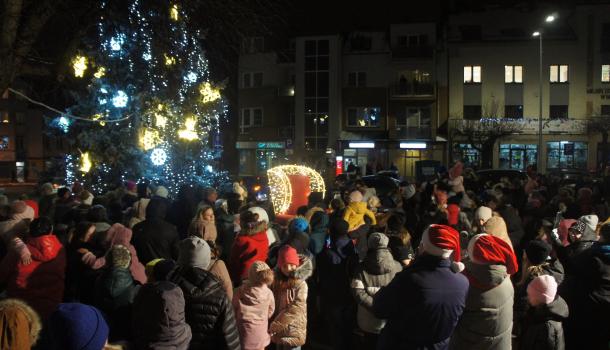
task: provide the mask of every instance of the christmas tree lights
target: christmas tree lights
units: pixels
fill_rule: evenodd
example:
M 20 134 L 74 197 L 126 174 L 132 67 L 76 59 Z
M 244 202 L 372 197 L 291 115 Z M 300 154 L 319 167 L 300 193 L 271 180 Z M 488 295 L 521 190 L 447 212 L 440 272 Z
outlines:
M 74 58 L 72 62 L 72 66 L 74 71 L 74 76 L 76 77 L 80 77 L 80 78 L 84 77 L 84 74 L 87 69 L 87 67 L 88 61 L 86 57 L 79 55 Z
M 219 147 L 211 146 L 220 144 L 220 123 L 227 113 L 227 105 L 218 86 L 211 81 L 207 60 L 201 45 L 201 33 L 188 27 L 188 18 L 176 2 L 165 0 L 105 0 L 100 2 L 102 16 L 97 24 L 97 34 L 85 41 L 72 65 L 79 77 L 91 80 L 86 90 L 78 92 L 77 104 L 70 109 L 76 115 L 90 116 L 90 122 L 76 121 L 69 125 L 68 134 L 82 154 L 65 157 L 66 181 L 81 181 L 97 192 L 108 190 L 125 179 L 145 179 L 164 184 L 175 196 L 179 187 L 185 184 L 213 185 L 226 179 L 226 174 L 216 170 L 220 154 Z

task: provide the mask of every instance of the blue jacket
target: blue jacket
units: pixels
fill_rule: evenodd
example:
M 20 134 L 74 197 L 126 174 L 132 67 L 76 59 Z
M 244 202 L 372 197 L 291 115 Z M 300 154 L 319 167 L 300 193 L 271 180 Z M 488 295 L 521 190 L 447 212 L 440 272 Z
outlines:
M 469 286 L 467 278 L 460 273 L 455 273 L 451 268 L 451 261 L 430 255 L 422 255 L 417 258 L 412 265 L 398 274 L 389 285 L 381 289 L 374 297 L 373 308 L 376 317 L 388 320 L 379 338 L 378 349 L 447 349 L 450 337 L 465 307 L 465 302 Z

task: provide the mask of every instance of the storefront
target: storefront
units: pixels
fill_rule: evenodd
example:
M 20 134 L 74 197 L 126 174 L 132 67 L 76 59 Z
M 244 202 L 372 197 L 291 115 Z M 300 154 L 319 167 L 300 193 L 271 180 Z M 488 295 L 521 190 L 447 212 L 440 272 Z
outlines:
M 499 157 L 499 169 L 506 169 L 525 170 L 528 165 L 536 164 L 537 160 L 537 144 L 514 144 L 500 144 Z
M 260 175 L 265 173 L 269 168 L 286 162 L 286 147 L 285 142 L 277 141 L 262 142 L 246 141 L 238 141 L 236 147 L 239 153 L 239 175 Z
M 475 169 L 480 167 L 480 159 L 481 161 L 480 151 L 468 143 L 457 143 L 453 145 L 453 160 L 459 160 L 463 163 L 466 168 L 475 168 Z
M 588 161 L 588 142 L 564 141 L 555 141 L 553 142 L 547 142 L 547 169 L 570 168 L 574 168 L 587 169 Z

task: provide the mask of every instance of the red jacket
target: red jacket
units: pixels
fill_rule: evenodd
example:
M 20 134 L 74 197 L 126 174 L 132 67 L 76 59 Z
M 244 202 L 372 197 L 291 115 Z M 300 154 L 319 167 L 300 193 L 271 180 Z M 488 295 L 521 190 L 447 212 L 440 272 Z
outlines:
M 21 299 L 25 301 L 45 319 L 49 316 L 63 299 L 66 262 L 66 254 L 64 248 L 55 235 L 51 234 L 43 236 L 30 238 L 25 242 L 31 254 L 32 262 L 28 265 L 23 265 L 15 254 L 10 254 L 4 258 L 0 266 L 0 281 L 7 282 L 7 293 L 9 297 Z
M 269 246 L 266 230 L 252 234 L 240 234 L 236 237 L 232 247 L 229 261 L 230 273 L 232 280 L 239 285 L 242 280 L 247 278 L 250 266 L 256 261 L 267 261 Z

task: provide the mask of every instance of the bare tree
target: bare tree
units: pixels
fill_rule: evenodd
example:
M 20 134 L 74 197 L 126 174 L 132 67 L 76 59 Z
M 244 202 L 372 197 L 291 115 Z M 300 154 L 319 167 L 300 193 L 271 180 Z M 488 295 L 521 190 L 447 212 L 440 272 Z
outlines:
M 461 120 L 454 129 L 455 134 L 466 137 L 471 146 L 481 154 L 481 166 L 484 168 L 492 168 L 493 152 L 496 141 L 502 137 L 521 132 L 523 129 L 523 125 L 519 121 L 500 117 L 499 112 L 499 104 L 494 102 L 486 106 L 481 113 L 483 117 L 479 120 Z
M 610 115 L 603 115 L 605 116 L 593 117 L 588 121 L 587 126 L 587 131 L 589 135 L 601 134 L 602 137 L 601 144 L 602 157 L 601 164 L 597 164 L 602 172 L 606 167 L 608 162 L 607 162 L 610 150 L 609 149 L 608 139 L 610 132 Z

